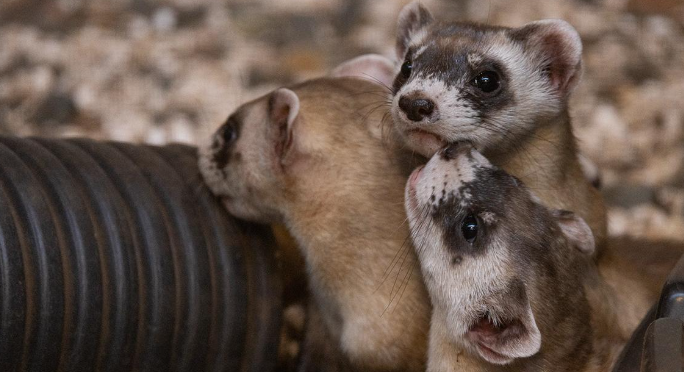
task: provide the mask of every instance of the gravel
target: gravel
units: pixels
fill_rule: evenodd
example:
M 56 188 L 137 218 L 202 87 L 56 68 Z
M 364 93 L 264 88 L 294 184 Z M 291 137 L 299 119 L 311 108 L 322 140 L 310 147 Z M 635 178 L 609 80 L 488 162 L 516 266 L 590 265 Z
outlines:
M 76 0 L 3 0 L 0 5 L 0 134 L 59 136 L 79 136 L 158 144 L 175 141 L 198 144 L 239 104 L 279 86 L 326 73 L 338 63 L 362 53 L 375 52 L 393 56 L 395 19 L 405 1 L 317 0 L 270 1 L 266 0 L 175 0 L 163 1 L 141 0 L 94 1 Z M 684 239 L 684 3 L 680 0 L 589 0 L 449 1 L 427 0 L 422 2 L 441 18 L 515 26 L 543 18 L 562 18 L 576 26 L 584 42 L 584 77 L 570 103 L 581 150 L 601 168 L 609 207 L 610 233 L 652 238 Z

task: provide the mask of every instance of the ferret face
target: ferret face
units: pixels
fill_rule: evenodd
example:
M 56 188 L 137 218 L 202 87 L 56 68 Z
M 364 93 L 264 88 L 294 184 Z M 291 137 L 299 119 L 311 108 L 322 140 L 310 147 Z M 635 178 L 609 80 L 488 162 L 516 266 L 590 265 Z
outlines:
M 504 151 L 540 125 L 558 115 L 565 109 L 566 99 L 579 75 L 581 59 L 581 43 L 573 28 L 563 21 L 546 21 L 536 22 L 518 29 L 468 24 L 434 22 L 429 12 L 417 3 L 412 3 L 403 10 L 399 18 L 397 48 L 397 54 L 402 64 L 392 86 L 393 93 L 391 114 L 396 128 L 410 147 L 426 156 L 431 156 L 446 143 L 458 141 L 469 141 L 479 149 Z
M 323 203 L 328 203 L 335 193 L 352 192 L 355 186 L 348 179 L 369 179 L 362 174 L 383 172 L 371 158 L 384 159 L 390 157 L 383 149 L 381 141 L 371 138 L 364 114 L 370 97 L 376 97 L 381 88 L 371 83 L 354 79 L 317 79 L 297 86 L 296 91 L 281 88 L 238 108 L 214 134 L 209 144 L 200 149 L 200 169 L 208 186 L 221 199 L 231 214 L 244 219 L 260 222 L 280 221 L 297 206 L 313 208 Z
M 272 172 L 278 168 L 277 148 L 284 146 L 279 126 L 272 124 L 268 116 L 268 97 L 263 97 L 239 107 L 213 135 L 209 145 L 200 149 L 200 169 L 207 184 L 215 195 L 220 198 L 231 214 L 244 219 L 260 222 L 277 220 L 279 215 L 277 208 L 280 197 L 279 172 Z
M 519 180 L 494 166 L 469 144 L 458 143 L 450 145 L 436 153 L 424 167 L 416 169 L 411 175 L 406 187 L 406 205 L 412 237 L 417 251 L 426 283 L 436 309 L 440 309 L 447 314 L 449 332 L 467 348 L 494 364 L 506 364 L 517 358 L 528 357 L 538 352 L 541 346 L 541 335 L 536 319 L 554 313 L 559 309 L 546 309 L 545 296 L 555 290 L 563 264 L 569 264 L 575 247 L 591 252 L 588 247 L 594 243 L 588 226 L 567 212 L 554 212 L 541 205 Z M 577 283 L 564 283 L 575 287 Z

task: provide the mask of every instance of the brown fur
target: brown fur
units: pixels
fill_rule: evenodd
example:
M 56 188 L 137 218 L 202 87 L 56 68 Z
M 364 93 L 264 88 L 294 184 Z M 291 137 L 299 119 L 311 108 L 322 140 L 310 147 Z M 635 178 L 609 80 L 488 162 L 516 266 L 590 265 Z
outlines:
M 606 212 L 602 194 L 587 181 L 579 162 L 577 145 L 567 113 L 553 121 L 540 126 L 531 134 L 521 140 L 514 150 L 501 153 L 494 151 L 485 151 L 485 155 L 507 172 L 514 175 L 530 187 L 539 198 L 550 208 L 571 210 L 583 218 L 592 229 L 596 243 L 597 258 L 606 248 L 607 236 Z
M 390 147 L 382 141 L 380 126 L 383 110 L 374 110 L 382 105 L 382 92 L 377 85 L 362 80 L 341 78 L 313 80 L 292 88 L 299 98 L 299 114 L 294 124 L 292 149 L 281 160 L 273 149 L 278 137 L 276 127 L 267 114 L 272 98 L 268 95 L 244 105 L 233 115 L 241 120 L 240 137 L 231 147 L 226 167 L 219 168 L 213 160 L 217 151 L 225 151 L 219 139 L 215 139 L 214 146 L 203 149 L 200 164 L 207 183 L 217 195 L 222 196 L 228 209 L 238 216 L 262 222 L 283 222 L 296 239 L 305 259 L 313 297 L 326 331 L 354 368 L 366 371 L 416 371 L 424 369 L 430 306 L 418 269 L 414 270 L 414 253 L 409 241 L 403 206 L 403 186 L 410 168 L 407 154 Z

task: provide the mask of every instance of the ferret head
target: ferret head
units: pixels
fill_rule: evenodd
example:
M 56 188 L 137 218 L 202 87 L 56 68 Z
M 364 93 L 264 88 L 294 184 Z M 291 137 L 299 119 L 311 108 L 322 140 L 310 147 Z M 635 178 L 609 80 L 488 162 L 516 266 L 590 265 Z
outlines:
M 548 209 L 516 178 L 495 167 L 469 144 L 458 143 L 450 145 L 433 156 L 427 164 L 412 173 L 406 187 L 406 205 L 411 231 L 427 286 L 435 308 L 446 311 L 449 331 L 464 342 L 466 347 L 491 363 L 506 364 L 518 358 L 530 357 L 540 350 L 545 329 L 550 335 L 560 322 L 558 314 L 569 306 L 580 314 L 586 314 L 576 308 L 587 307 L 574 263 L 579 259 L 588 258 L 594 249 L 593 235 L 585 222 L 570 212 Z
M 229 211 L 240 218 L 260 222 L 272 222 L 280 219 L 278 205 L 282 203 L 285 196 L 284 191 L 287 180 L 287 171 L 294 161 L 295 133 L 298 129 L 300 104 L 299 96 L 291 90 L 283 88 L 240 106 L 213 135 L 209 145 L 200 149 L 200 169 L 206 182 L 215 195 L 219 196 Z
M 458 141 L 470 141 L 479 149 L 504 151 L 540 125 L 556 117 L 565 110 L 568 96 L 577 83 L 581 74 L 581 40 L 573 27 L 561 20 L 545 20 L 530 23 L 520 28 L 510 28 L 460 23 L 446 23 L 435 21 L 429 11 L 416 1 L 405 7 L 399 15 L 396 50 L 401 65 L 392 84 L 393 95 L 391 112 L 396 128 L 410 147 L 426 156 L 431 156 L 446 143 Z
M 335 194 L 354 192 L 347 185 L 350 179 L 358 179 L 371 184 L 375 175 L 382 177 L 384 169 L 375 169 L 375 163 L 368 160 L 387 161 L 391 156 L 382 146 L 379 120 L 384 114 L 377 110 L 370 113 L 371 109 L 380 105 L 382 87 L 364 80 L 345 78 L 323 78 L 306 82 L 291 88 L 281 88 L 239 107 L 213 135 L 209 144 L 200 149 L 200 168 L 206 182 L 234 216 L 258 222 L 282 221 L 285 213 L 294 210 L 293 206 L 315 208 L 322 203 L 330 204 Z

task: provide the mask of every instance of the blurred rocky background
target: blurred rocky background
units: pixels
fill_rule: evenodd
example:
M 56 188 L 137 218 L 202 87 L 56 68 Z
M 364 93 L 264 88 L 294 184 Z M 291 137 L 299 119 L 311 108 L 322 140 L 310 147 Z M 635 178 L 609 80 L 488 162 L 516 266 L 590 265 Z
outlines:
M 337 64 L 362 53 L 374 52 L 393 57 L 395 18 L 406 0 L 167 0 L 0 0 L 0 134 L 59 136 L 80 136 L 157 144 L 178 141 L 197 145 L 238 105 L 273 88 L 323 74 Z M 603 187 L 610 209 L 611 233 L 684 240 L 684 0 L 423 0 L 439 18 L 514 26 L 544 18 L 564 18 L 578 29 L 584 43 L 585 74 L 571 102 L 574 122 L 583 152 L 599 166 L 603 175 Z

